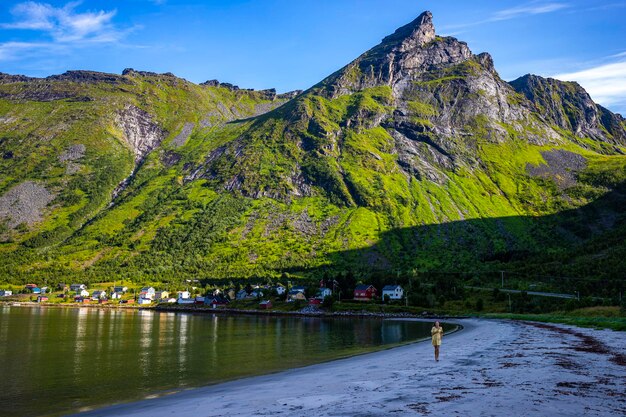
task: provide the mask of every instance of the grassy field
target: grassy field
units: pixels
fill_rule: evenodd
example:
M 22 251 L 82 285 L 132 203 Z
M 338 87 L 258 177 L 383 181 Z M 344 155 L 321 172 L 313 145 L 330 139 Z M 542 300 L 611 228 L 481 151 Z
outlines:
M 502 314 L 504 313 L 482 315 L 483 317 L 503 319 L 522 320 L 556 323 L 567 324 L 581 327 L 602 328 L 610 329 L 618 331 L 626 331 L 626 313 L 618 307 L 613 306 L 607 307 L 592 307 L 570 311 L 557 311 L 547 314 Z

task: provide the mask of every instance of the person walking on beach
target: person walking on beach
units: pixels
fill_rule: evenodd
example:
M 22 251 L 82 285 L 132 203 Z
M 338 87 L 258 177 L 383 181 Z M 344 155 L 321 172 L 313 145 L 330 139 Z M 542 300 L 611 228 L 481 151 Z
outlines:
M 438 321 L 437 320 L 431 330 L 432 340 L 432 344 L 434 347 L 435 360 L 439 362 L 439 352 L 443 334 L 443 329 Z

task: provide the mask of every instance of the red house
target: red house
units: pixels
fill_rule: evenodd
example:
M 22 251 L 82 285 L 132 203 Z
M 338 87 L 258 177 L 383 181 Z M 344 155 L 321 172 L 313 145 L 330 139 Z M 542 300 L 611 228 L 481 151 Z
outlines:
M 260 303 L 259 306 L 262 309 L 270 309 L 272 308 L 272 304 L 271 300 L 265 300 Z
M 376 297 L 377 292 L 376 288 L 372 285 L 364 284 L 357 285 L 354 291 L 354 300 L 371 300 L 375 295 Z

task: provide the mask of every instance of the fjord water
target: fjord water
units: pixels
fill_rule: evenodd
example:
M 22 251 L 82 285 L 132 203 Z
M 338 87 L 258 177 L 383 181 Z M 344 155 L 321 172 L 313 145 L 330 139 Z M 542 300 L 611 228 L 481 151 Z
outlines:
M 369 351 L 430 336 L 431 323 L 374 319 L 246 316 L 230 316 L 210 314 L 182 314 L 148 311 L 89 308 L 48 308 L 5 306 L 0 308 L 0 362 L 3 376 L 0 380 L 0 415 L 12 416 L 59 415 L 109 404 L 139 399 L 172 391 L 296 367 Z

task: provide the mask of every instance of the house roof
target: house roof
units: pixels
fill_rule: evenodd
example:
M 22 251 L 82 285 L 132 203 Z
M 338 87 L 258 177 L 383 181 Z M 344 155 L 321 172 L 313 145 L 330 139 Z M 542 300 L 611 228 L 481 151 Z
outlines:
M 370 284 L 360 284 L 355 287 L 355 290 L 359 290 L 361 291 L 366 290 L 371 287 L 373 288 L 374 287 Z
M 398 288 L 402 289 L 403 288 L 399 285 L 386 285 L 385 287 L 384 285 L 383 291 L 392 291 Z

